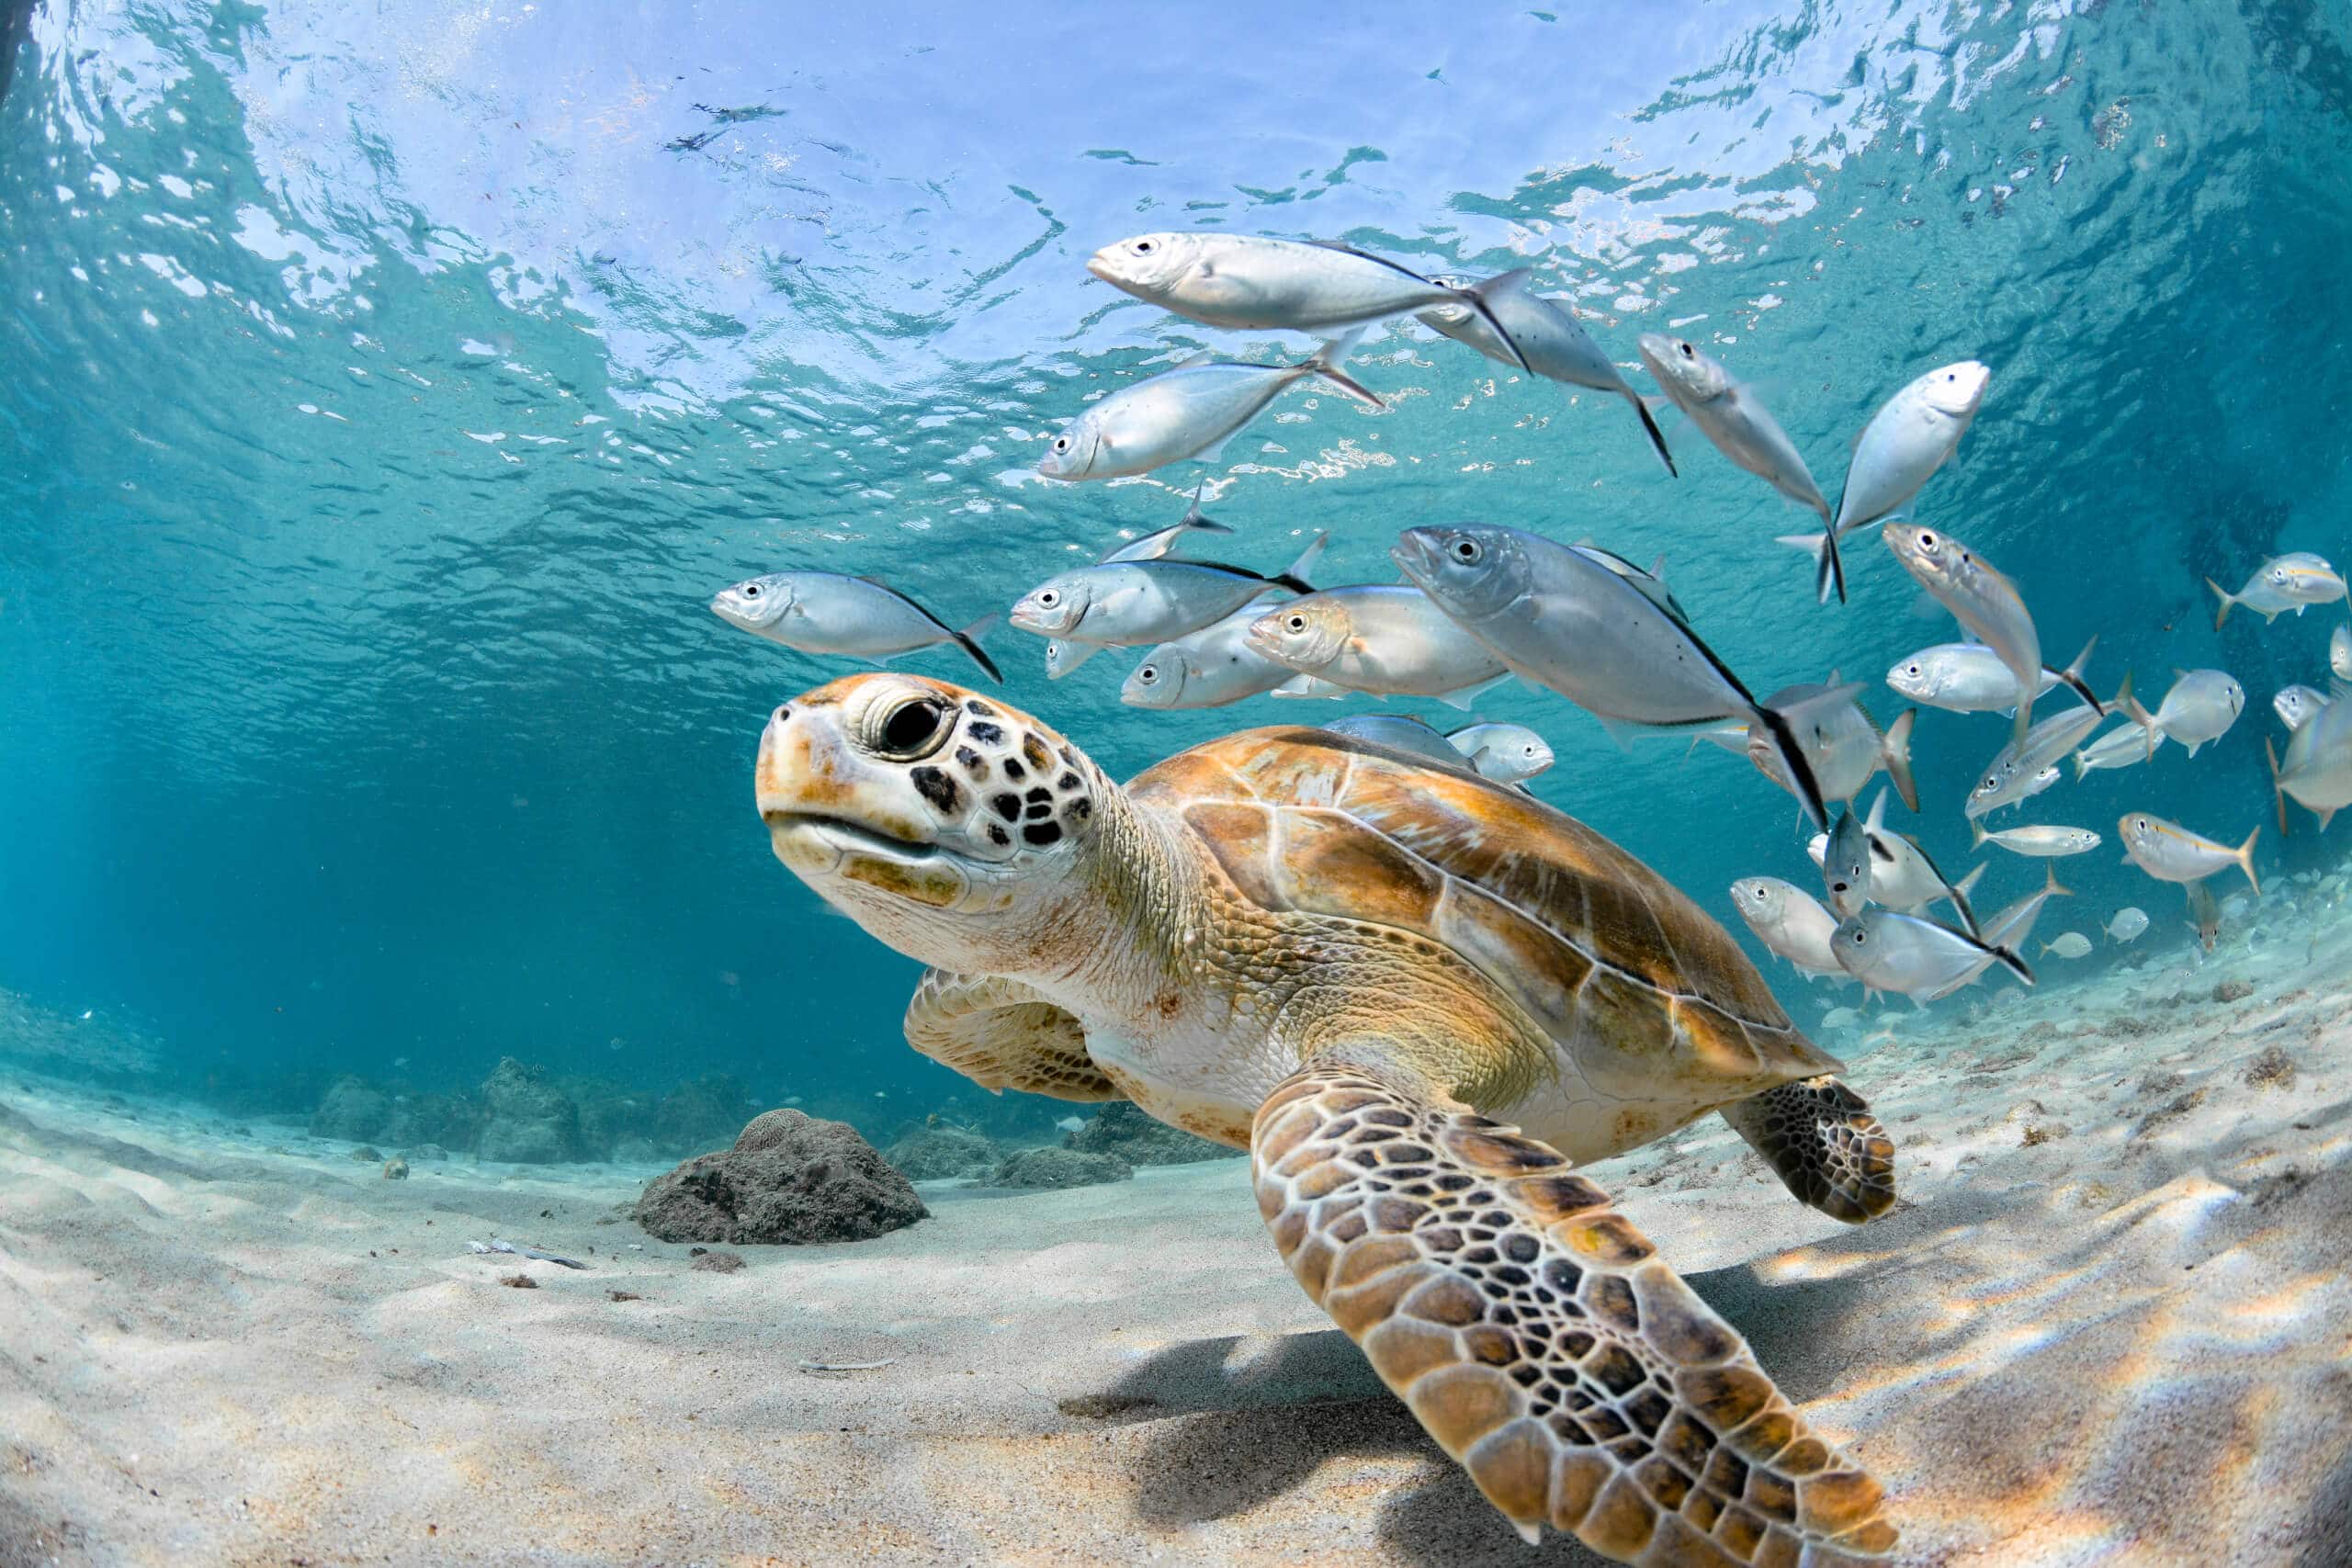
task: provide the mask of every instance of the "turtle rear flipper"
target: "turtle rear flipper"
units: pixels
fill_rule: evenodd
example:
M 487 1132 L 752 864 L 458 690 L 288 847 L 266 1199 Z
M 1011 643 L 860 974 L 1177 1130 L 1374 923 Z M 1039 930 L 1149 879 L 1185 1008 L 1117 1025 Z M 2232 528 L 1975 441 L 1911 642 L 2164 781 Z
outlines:
M 1723 1118 L 1765 1159 L 1795 1197 L 1817 1210 L 1849 1224 L 1860 1224 L 1885 1212 L 1894 1203 L 1894 1144 L 1862 1099 L 1835 1077 L 1825 1075 L 1777 1087 L 1722 1109 Z
M 1812 1434 L 1756 1363 L 1740 1335 L 1708 1308 L 1597 1189 L 1549 1146 L 1460 1107 L 1406 1066 L 1363 1066 L 1360 1043 L 1345 1061 L 1325 1054 L 1284 1080 L 1259 1108 L 1252 1129 L 1253 1172 L 1261 1211 L 1295 1279 L 1359 1346 L 1426 1429 L 1532 1542 L 1546 1521 L 1618 1562 L 1666 1564 L 1804 1562 L 1815 1567 L 1883 1561 L 1897 1540 L 1874 1480 Z

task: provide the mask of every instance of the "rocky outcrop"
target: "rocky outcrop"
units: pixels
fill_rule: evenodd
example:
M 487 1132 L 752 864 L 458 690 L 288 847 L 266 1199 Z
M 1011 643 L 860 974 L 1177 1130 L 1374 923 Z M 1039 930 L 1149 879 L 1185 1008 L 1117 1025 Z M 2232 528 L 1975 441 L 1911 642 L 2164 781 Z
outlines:
M 909 1225 L 928 1213 L 910 1184 L 848 1124 L 809 1118 L 797 1110 L 767 1111 L 744 1127 L 730 1149 L 688 1160 L 650 1184 L 636 1206 L 635 1218 L 650 1235 L 668 1242 L 793 1245 L 866 1239 Z
M 884 1155 L 889 1164 L 910 1180 L 987 1177 L 998 1168 L 1004 1152 L 989 1138 L 958 1127 L 924 1126 L 910 1129 L 889 1146 Z
M 480 1088 L 482 1116 L 473 1150 L 479 1158 L 518 1163 L 557 1163 L 583 1158 L 577 1107 L 569 1096 L 548 1079 L 543 1067 L 524 1065 L 512 1056 L 502 1058 L 498 1067 Z
M 1152 1119 L 1130 1101 L 1116 1101 L 1103 1105 L 1083 1126 L 1065 1135 L 1064 1147 L 1077 1151 L 1114 1155 L 1136 1166 L 1166 1166 L 1237 1156 L 1245 1151 L 1231 1149 Z
M 1067 1148 L 1047 1147 L 1023 1151 L 1003 1161 L 987 1181 L 989 1186 L 1027 1189 L 1062 1189 L 1127 1180 L 1134 1177 L 1133 1166 L 1117 1155 L 1082 1152 Z
M 316 1136 L 363 1142 L 385 1135 L 392 1110 L 390 1098 L 355 1076 L 345 1075 L 330 1086 L 311 1119 L 310 1132 Z

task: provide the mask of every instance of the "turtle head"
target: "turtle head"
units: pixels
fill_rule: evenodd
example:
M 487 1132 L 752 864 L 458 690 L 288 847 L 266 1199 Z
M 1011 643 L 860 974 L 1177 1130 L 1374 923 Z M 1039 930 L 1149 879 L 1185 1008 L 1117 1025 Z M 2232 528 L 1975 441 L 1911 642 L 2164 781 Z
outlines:
M 883 671 L 837 680 L 775 710 L 762 737 L 756 767 L 756 802 L 778 859 L 824 898 L 888 945 L 925 963 L 966 972 L 1016 972 L 1036 953 L 1081 886 L 1079 868 L 1114 787 L 1091 762 L 1052 730 L 1022 713 L 947 682 Z

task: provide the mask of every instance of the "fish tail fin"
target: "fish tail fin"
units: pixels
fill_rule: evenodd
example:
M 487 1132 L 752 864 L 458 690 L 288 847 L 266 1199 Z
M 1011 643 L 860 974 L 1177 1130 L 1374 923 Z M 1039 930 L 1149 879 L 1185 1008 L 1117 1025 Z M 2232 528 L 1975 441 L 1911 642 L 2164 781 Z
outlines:
M 1663 434 L 1646 400 L 1629 388 L 1624 394 L 1641 419 L 1647 438 L 1656 455 L 1670 477 L 1679 478 L 1679 470 L 1668 449 Z
M 1319 376 L 1375 412 L 1385 412 L 1386 405 L 1379 396 L 1352 378 L 1341 367 L 1365 333 L 1366 326 L 1358 325 L 1323 342 L 1313 355 L 1295 367 L 1303 373 Z
M 1985 870 L 1984 863 L 1980 863 L 1958 881 L 1949 886 L 1949 898 L 1965 931 L 1973 937 L 1980 934 L 1978 921 L 1973 913 L 1971 897 L 1973 887 L 1982 878 Z
M 1521 266 L 1476 283 L 1461 287 L 1454 291 L 1471 309 L 1477 312 L 1505 348 L 1519 369 L 1531 375 L 1534 373 L 1516 340 L 1503 325 L 1492 307 L 1492 299 L 1521 291 L 1530 280 L 1531 269 Z
M 1309 575 L 1316 569 L 1320 557 L 1328 545 L 1329 532 L 1318 532 L 1310 543 L 1285 570 L 1266 579 L 1268 582 L 1283 587 L 1302 595 L 1317 592 Z
M 2257 823 L 2233 856 L 2247 878 L 2255 893 L 2259 897 L 2261 886 L 2254 865 L 2253 852 L 2262 829 Z
M 1972 819 L 1969 824 L 1972 835 L 1972 848 L 1982 848 L 1988 836 L 1980 819 Z
M 2060 884 L 2055 874 L 2054 863 L 2045 862 L 2046 880 L 2044 897 L 2073 897 L 2075 892 Z
M 1828 831 L 1829 824 L 1826 807 L 1814 771 L 1785 716 L 1778 710 L 1759 705 L 1753 709 L 1753 720 L 1761 724 L 1768 733 L 1775 753 L 1810 821 L 1817 831 Z
M 2272 740 L 2266 736 L 2264 745 L 2269 773 L 2281 840 L 2290 835 L 2290 830 L 2285 797 L 2281 787 L 2278 762 Z
M 2083 751 L 2078 750 L 2071 755 L 2070 760 L 2075 766 L 2078 782 L 2086 777 L 2090 770 L 2086 761 Z
M 2222 627 L 2233 607 L 2239 602 L 2236 597 L 2224 589 L 2211 577 L 2204 580 L 2218 598 L 2219 602 L 2214 626 L 2217 631 Z
M 1817 602 L 1826 604 L 1832 585 L 1841 606 L 1849 602 L 1842 554 L 1839 547 L 1836 529 L 1830 528 L 1824 532 L 1822 557 L 1816 570 L 1816 589 Z M 1826 584 L 1821 580 L 1825 571 L 1829 581 Z
M 2030 987 L 2036 984 L 2034 975 L 2024 960 L 2013 950 L 2005 946 L 1993 948 L 1993 955 Z
M 1231 535 L 1236 531 L 1230 526 L 1215 521 L 1204 515 L 1201 509 L 1207 479 L 1204 475 L 1198 484 L 1184 516 L 1178 525 L 1182 530 L 1221 535 Z
M 2155 750 L 2163 736 L 2155 719 L 2132 694 L 2132 674 L 2128 671 L 2110 705 L 2120 708 L 2132 721 L 2143 727 L 2146 741 L 2145 760 L 2152 760 Z
M 996 683 L 1003 683 L 1002 673 L 992 659 L 980 646 L 977 639 L 987 632 L 999 616 L 995 611 L 983 615 L 961 629 L 950 632 L 951 637 Z
M 2073 661 L 2063 670 L 2049 672 L 2087 696 L 2087 692 L 2083 682 L 2087 665 L 2099 639 L 2098 634 L 2093 634 Z M 2105 709 L 2101 708 L 2095 698 L 2090 698 L 2092 705 L 2104 715 Z
M 1918 710 L 1914 707 L 1905 710 L 1888 729 L 1883 746 L 1886 769 L 1907 809 L 1916 812 L 1919 809 L 1918 795 L 1911 766 L 1910 743 Z

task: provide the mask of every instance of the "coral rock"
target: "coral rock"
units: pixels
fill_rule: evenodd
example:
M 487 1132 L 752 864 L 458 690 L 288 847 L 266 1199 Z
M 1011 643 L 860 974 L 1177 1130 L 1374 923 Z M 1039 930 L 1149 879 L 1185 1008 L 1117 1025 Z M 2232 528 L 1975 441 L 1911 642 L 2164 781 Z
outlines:
M 812 1119 L 793 1109 L 766 1111 L 743 1129 L 731 1149 L 690 1159 L 650 1184 L 635 1208 L 636 1220 L 650 1234 L 662 1241 L 801 1244 L 867 1239 L 912 1224 L 929 1213 L 906 1179 L 846 1123 Z

